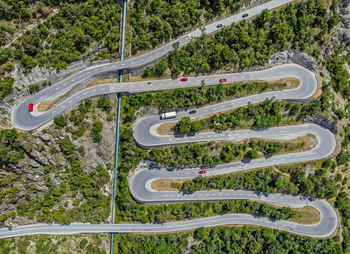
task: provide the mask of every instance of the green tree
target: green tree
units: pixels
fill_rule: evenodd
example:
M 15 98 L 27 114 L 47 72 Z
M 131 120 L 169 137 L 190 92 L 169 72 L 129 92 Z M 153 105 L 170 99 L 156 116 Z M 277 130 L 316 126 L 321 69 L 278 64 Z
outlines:
M 35 59 L 31 56 L 26 56 L 21 59 L 21 64 L 25 69 L 30 70 L 35 66 L 36 66 L 36 64 Z

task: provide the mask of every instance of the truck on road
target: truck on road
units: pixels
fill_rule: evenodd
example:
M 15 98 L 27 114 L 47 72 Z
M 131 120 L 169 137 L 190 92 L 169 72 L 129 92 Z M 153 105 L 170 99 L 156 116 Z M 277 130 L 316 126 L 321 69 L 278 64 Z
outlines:
M 163 113 L 160 115 L 160 119 L 164 120 L 165 119 L 176 118 L 176 111 L 171 111 L 173 112 L 167 112 Z

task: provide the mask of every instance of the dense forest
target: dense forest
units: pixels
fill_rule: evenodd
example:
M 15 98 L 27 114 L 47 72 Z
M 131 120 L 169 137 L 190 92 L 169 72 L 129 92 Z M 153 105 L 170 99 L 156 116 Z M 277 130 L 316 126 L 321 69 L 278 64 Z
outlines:
M 82 54 L 86 52 L 93 43 L 96 47 L 100 43 L 105 42 L 108 49 L 114 52 L 118 52 L 119 48 L 119 34 L 120 8 L 118 1 L 108 0 L 104 1 L 91 1 L 84 3 L 69 4 L 60 9 L 58 13 L 48 20 L 31 30 L 26 31 L 10 48 L 1 49 L 0 55 L 3 63 L 12 58 L 20 61 L 24 68 L 30 69 L 36 65 L 45 66 L 61 69 L 66 68 L 68 64 L 75 60 Z M 68 29 L 71 32 L 67 33 Z
M 295 235 L 265 228 L 260 228 L 248 226 L 242 227 L 229 227 L 201 228 L 193 232 L 177 234 L 165 234 L 148 236 L 124 234 L 118 236 L 116 243 L 116 249 L 122 253 L 143 253 L 152 254 L 150 253 L 178 254 L 183 253 L 184 249 L 192 248 L 192 253 L 198 254 L 203 253 L 249 253 L 253 254 L 262 253 L 266 254 L 277 253 L 285 254 L 290 253 L 325 254 L 342 254 L 343 252 L 339 243 L 333 239 L 319 240 Z M 188 238 L 193 238 L 194 241 L 189 242 Z
M 252 0 L 238 0 L 234 1 L 230 0 L 207 0 L 203 1 L 193 0 L 173 0 L 169 1 L 149 0 L 139 0 L 133 2 L 130 17 L 130 25 L 132 29 L 132 40 L 131 38 L 132 53 L 135 54 L 140 51 L 150 49 L 162 43 L 173 39 L 197 26 L 202 25 L 217 16 L 219 16 L 225 13 L 233 13 L 243 6 L 249 4 Z

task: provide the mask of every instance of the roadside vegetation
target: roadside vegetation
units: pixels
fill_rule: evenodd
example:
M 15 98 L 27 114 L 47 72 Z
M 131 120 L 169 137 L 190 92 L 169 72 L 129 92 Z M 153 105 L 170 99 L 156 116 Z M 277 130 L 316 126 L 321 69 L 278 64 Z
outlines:
M 114 53 L 118 52 L 119 46 L 119 37 L 120 9 L 119 2 L 113 0 L 97 1 L 93 0 L 85 3 L 78 1 L 72 1 L 68 4 L 63 4 L 58 13 L 33 29 L 27 31 L 15 42 L 13 42 L 9 48 L 1 49 L 0 53 L 1 59 L 1 64 L 11 61 L 19 61 L 23 67 L 29 70 L 37 65 L 60 69 L 66 68 L 68 64 L 75 60 L 82 54 L 87 52 L 90 48 L 99 46 L 100 43 L 105 43 L 107 49 Z M 68 29 L 71 33 L 67 33 Z
M 122 253 L 149 253 L 179 254 L 187 250 L 192 253 L 200 254 L 209 253 L 261 253 L 265 254 L 278 253 L 297 253 L 320 254 L 338 254 L 343 253 L 342 249 L 338 241 L 333 238 L 329 239 L 313 239 L 275 230 L 250 226 L 242 227 L 227 227 L 201 228 L 191 232 L 173 234 L 141 235 L 122 234 L 117 236 L 117 241 L 115 241 L 115 249 Z
M 238 0 L 234 1 L 226 0 L 219 1 L 213 0 L 200 1 L 194 0 L 178 0 L 172 1 L 144 0 L 134 1 L 131 11 L 130 9 L 130 24 L 132 28 L 132 37 L 131 41 L 132 45 L 132 54 L 135 54 L 141 51 L 151 49 L 162 43 L 174 39 L 197 26 L 202 25 L 216 17 L 226 14 L 235 13 L 239 8 L 249 4 L 252 0 Z
M 319 102 L 308 104 L 275 101 L 267 99 L 262 104 L 251 104 L 246 107 L 239 108 L 227 113 L 219 113 L 207 118 L 200 120 L 192 120 L 188 117 L 184 117 L 178 122 L 172 128 L 175 133 L 195 133 L 204 130 L 226 131 L 241 127 L 246 128 L 252 127 L 257 128 L 267 128 L 277 126 L 282 123 L 295 122 L 302 119 L 306 115 L 310 116 L 314 115 L 320 111 L 321 103 Z
M 229 27 L 224 28 L 212 37 L 205 34 L 198 40 L 193 40 L 185 46 L 174 50 L 166 57 L 167 61 L 158 63 L 161 64 L 168 63 L 164 68 L 150 67 L 145 72 L 148 76 L 163 76 L 168 68 L 173 76 L 203 73 L 207 73 L 222 69 L 241 69 L 264 63 L 274 53 L 292 48 L 301 50 L 310 54 L 314 54 L 313 48 L 317 52 L 317 46 L 320 46 L 327 42 L 327 37 L 340 20 L 337 14 L 333 13 L 327 14 L 327 10 L 322 4 L 320 0 L 310 0 L 295 4 L 291 4 L 275 12 L 271 13 L 266 9 L 251 22 L 244 20 L 238 23 L 234 23 Z M 163 73 L 158 72 L 153 74 L 151 70 L 158 70 L 163 69 Z
M 294 166 L 280 166 L 278 171 L 271 168 L 243 173 L 238 173 L 225 176 L 223 175 L 208 177 L 198 177 L 190 181 L 185 181 L 181 188 L 184 192 L 192 193 L 199 190 L 210 189 L 241 189 L 271 193 L 283 193 L 297 195 L 303 195 L 310 196 L 322 199 L 330 199 L 336 197 L 341 185 L 341 179 L 337 179 L 335 175 L 329 176 L 330 169 L 327 166 L 328 161 L 325 161 L 314 173 L 307 176 L 305 172 L 305 169 L 302 164 Z M 336 165 L 330 162 L 334 168 Z
M 124 97 L 122 110 L 123 110 L 122 121 L 132 121 L 136 119 L 135 112 L 144 106 L 148 106 L 156 108 L 162 111 L 186 109 L 196 107 L 212 104 L 236 98 L 259 93 L 286 88 L 286 83 L 282 81 L 278 81 L 273 83 L 261 82 L 233 83 L 235 84 L 219 84 L 215 86 L 207 86 L 203 83 L 201 87 L 187 88 L 181 88 L 163 91 L 141 93 L 133 96 Z
M 305 141 L 297 140 L 294 142 L 286 142 L 257 140 L 252 140 L 246 141 L 240 144 L 225 142 L 212 142 L 201 144 L 190 144 L 167 147 L 159 148 L 154 148 L 149 151 L 146 158 L 151 160 L 163 167 L 171 167 L 175 168 L 204 166 L 211 167 L 217 165 L 234 161 L 255 159 L 259 157 L 269 157 L 281 153 L 290 153 L 299 150 L 305 149 Z

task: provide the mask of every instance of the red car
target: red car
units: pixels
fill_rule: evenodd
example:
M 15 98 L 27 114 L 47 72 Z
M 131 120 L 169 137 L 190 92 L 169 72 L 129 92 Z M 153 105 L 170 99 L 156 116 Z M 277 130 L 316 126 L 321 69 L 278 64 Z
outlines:
M 33 104 L 31 102 L 28 107 L 29 112 L 32 112 L 33 110 Z
M 219 82 L 226 82 L 227 80 L 227 78 L 222 78 L 224 79 L 220 79 Z
M 206 170 L 202 170 L 198 173 L 202 174 L 206 174 L 208 172 Z
M 188 78 L 184 77 L 179 80 L 181 81 L 188 81 Z

